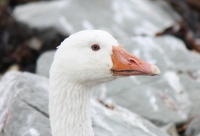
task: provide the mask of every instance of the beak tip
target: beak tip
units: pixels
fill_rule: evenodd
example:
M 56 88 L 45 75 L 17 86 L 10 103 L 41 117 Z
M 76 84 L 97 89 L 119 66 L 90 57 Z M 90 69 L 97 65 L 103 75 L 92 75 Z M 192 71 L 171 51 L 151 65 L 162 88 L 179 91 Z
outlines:
M 155 65 L 151 65 L 152 75 L 160 75 L 161 73 L 159 68 Z

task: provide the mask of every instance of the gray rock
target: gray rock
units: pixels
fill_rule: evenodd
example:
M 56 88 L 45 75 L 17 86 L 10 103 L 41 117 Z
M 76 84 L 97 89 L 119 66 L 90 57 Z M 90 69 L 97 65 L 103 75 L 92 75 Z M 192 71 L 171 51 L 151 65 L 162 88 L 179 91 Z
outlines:
M 152 121 L 157 125 L 163 125 L 167 124 L 171 122 L 178 123 L 182 123 L 188 120 L 189 113 L 191 109 L 191 103 L 188 96 L 187 92 L 182 88 L 178 87 L 183 85 L 179 81 L 179 77 L 173 72 L 166 72 L 163 77 L 161 77 L 160 81 L 155 81 L 155 83 L 151 82 L 149 78 L 149 83 L 142 83 L 142 85 L 135 85 L 134 81 L 130 78 L 125 79 L 119 79 L 115 81 L 105 84 L 106 90 L 101 91 L 101 88 L 97 88 L 99 95 L 96 96 L 100 97 L 104 101 L 116 104 L 126 108 Z M 167 78 L 172 78 L 173 82 L 170 81 L 164 77 L 165 75 L 170 77 Z M 104 97 L 100 96 L 104 95 Z M 175 90 L 180 89 L 182 90 Z
M 102 93 L 99 90 L 97 96 L 106 101 L 120 105 L 125 107 L 134 112 L 142 116 L 151 120 L 156 124 L 161 125 L 167 124 L 173 122 L 177 123 L 181 123 L 187 120 L 191 109 L 191 102 L 189 96 L 191 96 L 192 100 L 195 104 L 195 109 L 191 112 L 199 113 L 200 106 L 198 98 L 198 92 L 197 87 L 199 86 L 198 75 L 196 80 L 192 79 L 187 73 L 187 71 L 198 72 L 200 68 L 200 56 L 188 51 L 185 47 L 183 43 L 179 40 L 170 36 L 163 37 L 152 38 L 146 37 L 137 37 L 130 39 L 119 39 L 120 43 L 125 46 L 128 51 L 142 59 L 155 64 L 160 68 L 162 73 L 160 77 L 132 77 L 118 80 L 108 83 L 104 85 Z M 183 73 L 182 75 L 176 74 L 180 69 Z M 121 85 L 116 87 L 116 84 Z
M 50 135 L 50 128 L 48 116 L 48 80 L 45 78 L 26 73 L 14 72 L 10 72 L 3 76 L 0 85 L 0 98 L 1 102 L 0 102 L 2 109 L 0 109 L 0 119 L 1 123 L 0 130 L 1 130 L 0 135 L 3 136 L 37 136 L 42 135 L 46 136 Z
M 12 93 L 13 94 L 12 90 L 8 90 L 12 87 L 9 88 L 8 86 L 10 83 L 10 86 L 14 85 L 15 81 L 15 78 L 21 73 L 14 73 L 8 76 L 4 76 L 3 78 L 1 76 L 0 87 L 1 85 L 0 92 L 0 98 L 1 96 L 0 103 L 0 128 L 3 128 L 4 126 L 6 114 L 8 114 L 9 110 L 9 106 L 10 100 L 11 102 L 13 97 Z M 5 81 L 4 79 L 5 77 L 6 79 Z
M 183 74 L 181 75 L 180 76 L 180 81 L 181 81 L 183 86 L 188 93 L 191 101 L 193 102 L 193 107 L 191 113 L 190 111 L 190 116 L 192 117 L 196 116 L 200 116 L 200 101 L 199 97 L 200 98 L 199 94 L 200 82 L 199 83 L 198 79 L 191 78 L 193 77 L 188 78 L 188 74 L 186 75 L 187 74 Z M 195 75 L 199 78 L 200 76 Z M 194 63 L 195 65 L 197 64 L 195 63 Z
M 37 61 L 36 73 L 39 75 L 46 76 L 44 77 L 49 77 L 49 69 L 52 63 L 54 56 L 55 51 L 51 50 L 53 51 L 49 51 L 42 53 L 44 54 L 41 54 Z
M 109 32 L 113 35 L 117 37 L 124 37 L 128 36 L 145 34 L 146 35 L 154 35 L 158 32 L 162 31 L 167 28 L 175 24 L 180 20 L 179 15 L 164 1 L 139 0 L 130 0 L 126 1 L 118 0 L 105 0 L 97 1 L 87 0 L 83 1 L 79 0 L 69 0 L 67 1 L 64 0 L 60 1 L 53 1 L 32 3 L 19 6 L 16 7 L 14 11 L 14 16 L 17 20 L 26 24 L 32 27 L 40 29 L 49 28 L 53 28 L 65 35 L 71 34 L 84 29 L 100 29 L 105 30 Z
M 189 124 L 189 125 L 186 131 L 185 136 L 199 136 L 200 134 L 200 117 L 199 117 L 195 119 Z
M 0 135 L 3 136 L 50 136 L 49 118 L 48 109 L 48 79 L 28 73 L 11 72 L 4 75 L 0 83 L 0 105 L 1 103 L 0 112 L 0 131 Z M 124 136 L 125 133 L 128 136 L 170 136 L 159 129 L 148 121 L 144 119 L 139 116 L 134 114 L 127 110 L 120 107 L 116 106 L 114 110 L 109 109 L 92 99 L 92 111 L 91 109 L 94 131 L 96 136 Z

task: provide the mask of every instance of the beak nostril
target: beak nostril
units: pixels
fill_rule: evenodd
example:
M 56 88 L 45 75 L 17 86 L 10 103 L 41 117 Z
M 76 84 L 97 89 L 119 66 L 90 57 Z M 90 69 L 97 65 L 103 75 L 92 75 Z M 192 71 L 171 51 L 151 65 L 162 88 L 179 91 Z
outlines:
M 129 62 L 132 64 L 139 65 L 137 61 L 131 58 L 129 58 Z

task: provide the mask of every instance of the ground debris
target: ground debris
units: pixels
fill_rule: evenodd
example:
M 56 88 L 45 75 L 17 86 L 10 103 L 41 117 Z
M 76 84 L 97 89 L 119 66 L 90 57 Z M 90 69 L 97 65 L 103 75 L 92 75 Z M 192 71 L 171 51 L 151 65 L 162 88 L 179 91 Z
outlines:
M 98 98 L 97 97 L 97 101 L 98 101 L 103 105 L 108 108 L 113 110 L 115 108 L 114 104 L 110 103 L 110 104 L 105 103 L 104 101 Z
M 190 77 L 195 80 L 199 77 L 196 75 L 195 74 L 195 73 L 191 71 L 187 71 L 185 72 L 181 70 L 179 70 L 178 69 L 177 74 L 188 74 L 189 76 Z

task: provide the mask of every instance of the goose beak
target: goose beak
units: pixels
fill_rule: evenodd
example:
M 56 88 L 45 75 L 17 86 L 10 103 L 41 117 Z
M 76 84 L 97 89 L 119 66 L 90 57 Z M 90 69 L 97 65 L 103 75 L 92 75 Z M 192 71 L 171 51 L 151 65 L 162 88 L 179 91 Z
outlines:
M 128 52 L 121 46 L 113 46 L 113 52 L 112 56 L 113 66 L 111 69 L 111 72 L 112 70 L 114 76 L 125 76 L 142 75 L 150 75 L 152 76 L 156 75 L 160 75 L 160 71 L 158 67 L 154 65 L 148 63 L 132 55 Z

